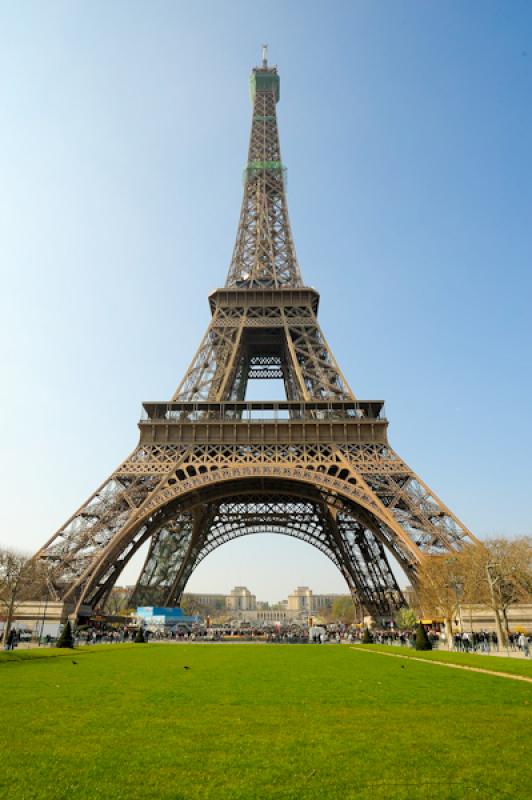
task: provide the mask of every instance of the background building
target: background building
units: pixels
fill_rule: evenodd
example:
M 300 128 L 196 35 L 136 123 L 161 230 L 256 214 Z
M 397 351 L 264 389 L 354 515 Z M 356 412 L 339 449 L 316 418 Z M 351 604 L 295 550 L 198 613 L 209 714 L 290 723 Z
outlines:
M 307 586 L 298 587 L 288 596 L 287 607 L 288 611 L 294 613 L 305 613 L 310 614 L 331 608 L 335 598 L 342 596 L 337 594 L 314 594 L 312 590 Z
M 256 596 L 251 593 L 247 587 L 241 586 L 236 586 L 226 598 L 226 608 L 230 610 L 239 612 L 244 611 L 256 611 L 257 607 Z
M 235 586 L 228 594 L 214 593 L 187 593 L 183 595 L 181 606 L 188 613 L 195 613 L 210 617 L 214 619 L 228 615 L 231 619 L 238 619 L 251 622 L 284 622 L 292 620 L 306 621 L 308 617 L 325 611 L 331 608 L 335 599 L 344 595 L 336 594 L 314 594 L 311 588 L 307 586 L 297 587 L 287 598 L 274 603 L 270 603 L 266 601 L 257 601 L 256 595 L 251 592 L 246 586 Z

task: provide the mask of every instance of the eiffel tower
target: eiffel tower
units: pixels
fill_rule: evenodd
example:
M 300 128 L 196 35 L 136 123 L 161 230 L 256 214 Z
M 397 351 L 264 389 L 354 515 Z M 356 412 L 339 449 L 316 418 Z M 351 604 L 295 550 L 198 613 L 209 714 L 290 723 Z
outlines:
M 318 323 L 319 293 L 304 284 L 296 256 L 288 214 L 276 113 L 281 84 L 276 67 L 269 67 L 265 48 L 261 65 L 251 72 L 252 123 L 239 227 L 225 286 L 208 296 L 212 319 L 187 372 L 170 401 L 143 403 L 139 445 L 35 555 L 48 563 L 55 597 L 80 616 L 102 607 L 125 566 L 144 543 L 149 542 L 147 557 L 130 601 L 134 604 L 177 605 L 192 573 L 205 556 L 224 543 L 247 534 L 273 532 L 298 538 L 321 550 L 340 570 L 355 601 L 377 619 L 384 619 L 406 603 L 388 559 L 391 554 L 414 585 L 422 560 L 455 551 L 475 538 L 389 445 L 382 400 L 357 400 L 340 369 Z M 284 383 L 284 399 L 277 401 L 246 401 L 247 382 L 258 379 Z

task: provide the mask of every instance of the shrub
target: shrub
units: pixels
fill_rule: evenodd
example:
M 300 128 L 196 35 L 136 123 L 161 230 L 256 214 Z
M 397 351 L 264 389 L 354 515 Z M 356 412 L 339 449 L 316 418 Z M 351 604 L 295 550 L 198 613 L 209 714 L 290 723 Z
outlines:
M 368 628 L 366 627 L 363 634 L 362 643 L 366 644 L 370 644 L 373 643 L 373 636 Z
M 415 649 L 420 651 L 427 650 L 431 650 L 432 646 L 425 629 L 422 623 L 419 623 L 417 628 L 415 642 Z
M 56 643 L 56 647 L 61 648 L 70 648 L 70 649 L 74 647 L 74 639 L 71 624 L 69 619 L 66 624 L 63 628 L 61 633 Z

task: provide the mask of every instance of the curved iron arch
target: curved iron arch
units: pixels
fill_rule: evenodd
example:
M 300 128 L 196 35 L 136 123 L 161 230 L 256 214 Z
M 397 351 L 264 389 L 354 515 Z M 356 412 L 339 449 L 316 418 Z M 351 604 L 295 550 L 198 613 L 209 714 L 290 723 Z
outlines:
M 133 597 L 137 604 L 171 606 L 178 603 L 188 581 L 200 562 L 211 552 L 226 542 L 246 535 L 269 532 L 292 536 L 306 542 L 325 554 L 341 572 L 351 593 L 359 599 L 371 613 L 382 615 L 405 603 L 388 562 L 382 545 L 374 534 L 344 509 L 334 518 L 325 498 L 319 493 L 285 491 L 281 497 L 278 486 L 270 497 L 262 485 L 259 490 L 248 487 L 246 493 L 241 490 L 230 496 L 224 494 L 209 492 L 209 502 L 204 504 L 197 537 L 191 527 L 187 531 L 187 552 L 185 558 L 180 549 L 177 559 L 173 560 L 172 541 L 178 550 L 182 545 L 162 529 L 158 538 L 154 538 Z
M 364 544 L 366 554 L 373 553 L 372 559 L 380 562 L 386 572 L 391 573 L 384 551 L 383 544 L 391 551 L 405 569 L 413 566 L 413 562 L 404 551 L 393 549 L 396 542 L 392 532 L 387 533 L 382 525 L 352 499 L 318 485 L 296 480 L 288 476 L 243 476 L 218 483 L 214 482 L 195 488 L 184 496 L 171 498 L 167 503 L 158 505 L 151 517 L 139 519 L 135 526 L 127 526 L 102 552 L 97 563 L 86 576 L 78 581 L 79 588 L 77 612 L 85 602 L 94 607 L 103 603 L 122 570 L 132 556 L 147 539 L 152 538 L 152 546 L 159 532 L 164 530 L 166 525 L 180 514 L 188 514 L 188 525 L 206 505 L 237 496 L 240 500 L 259 495 L 270 495 L 278 500 L 282 498 L 295 498 L 328 508 L 338 515 L 346 516 L 363 528 L 366 540 Z M 338 557 L 337 562 L 353 594 L 360 590 L 353 577 L 353 558 L 344 554 L 343 565 Z M 388 602 L 383 600 L 385 593 L 396 598 L 395 605 L 402 605 L 404 601 L 394 580 L 389 579 L 389 586 L 381 591 L 382 607 Z M 192 573 L 199 551 L 189 559 L 188 575 Z M 183 587 L 182 583 L 174 595 L 174 600 L 179 596 Z M 331 551 L 338 552 L 336 542 Z M 305 536 L 296 537 L 305 541 Z
M 240 529 L 235 529 L 230 535 L 217 537 L 212 546 L 205 546 L 200 553 L 194 565 L 195 570 L 205 558 L 224 544 L 234 540 L 242 538 L 248 535 L 254 535 L 269 534 L 285 536 L 297 539 L 315 548 L 323 554 L 338 568 L 340 568 L 338 560 L 334 553 L 317 539 L 309 536 L 305 537 L 295 530 L 288 523 L 284 526 L 279 525 L 268 526 L 265 524 L 253 526 L 246 526 L 242 525 Z

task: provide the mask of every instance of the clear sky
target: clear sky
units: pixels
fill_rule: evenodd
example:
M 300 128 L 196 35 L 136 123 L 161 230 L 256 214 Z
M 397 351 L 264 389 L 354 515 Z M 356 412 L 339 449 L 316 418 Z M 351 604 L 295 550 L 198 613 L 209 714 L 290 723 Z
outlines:
M 1 469 L 0 543 L 35 551 L 135 446 L 141 401 L 171 397 L 209 322 L 208 292 L 225 281 L 239 214 L 251 110 L 247 92 L 248 75 L 266 41 L 281 76 L 280 128 L 295 243 L 305 281 L 321 291 L 320 323 L 357 396 L 386 399 L 391 444 L 479 537 L 531 532 L 532 156 L 532 5 L 528 2 L 323 1 L 214 2 L 7 2 L 0 2 L 0 338 Z M 345 591 L 343 579 L 321 553 L 286 537 L 254 536 L 225 545 L 201 563 L 188 590 L 223 591 L 244 582 L 262 599 L 283 597 L 297 584 L 309 584 L 317 591 Z

